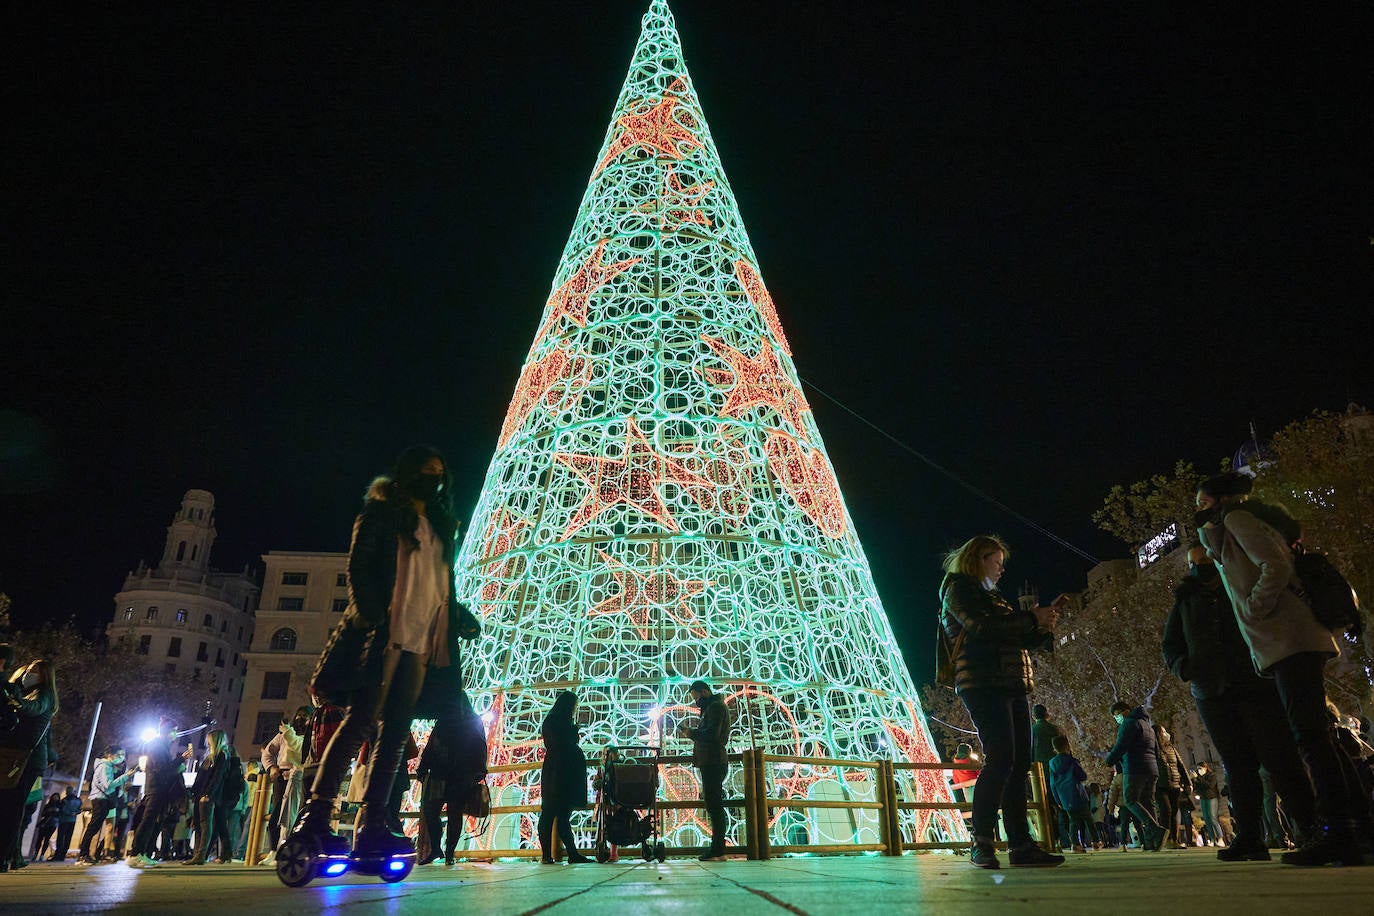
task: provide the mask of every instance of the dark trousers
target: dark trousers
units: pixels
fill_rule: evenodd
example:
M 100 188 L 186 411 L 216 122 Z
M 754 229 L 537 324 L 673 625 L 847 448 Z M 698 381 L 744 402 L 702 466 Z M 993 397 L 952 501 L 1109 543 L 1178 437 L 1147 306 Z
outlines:
M 443 847 L 442 843 L 443 829 L 442 813 L 445 801 L 441 794 L 438 798 L 426 798 L 422 797 L 420 810 L 423 835 L 427 847 L 428 857 L 435 858 L 442 854 Z
M 64 861 L 71 846 L 72 839 L 75 829 L 75 821 L 59 822 L 56 834 L 56 842 L 53 852 L 54 860 L 59 861 Z
M 1090 812 L 1086 809 L 1079 811 L 1071 811 L 1061 808 L 1061 831 L 1068 841 L 1065 846 L 1081 845 L 1086 848 L 1093 848 L 1095 841 L 1095 834 Z
M 726 847 L 727 817 L 724 802 L 723 786 L 728 769 L 728 764 L 703 765 L 699 767 L 702 789 L 702 798 L 711 827 L 712 836 L 710 850 L 713 855 L 723 855 Z
M 1159 823 L 1155 816 L 1154 805 L 1154 790 L 1158 777 L 1158 773 L 1133 774 L 1126 772 L 1123 776 L 1122 803 L 1128 808 L 1140 827 L 1142 846 L 1152 841 L 1145 831 L 1159 828 Z
M 286 794 L 289 788 L 287 776 L 283 773 L 271 782 L 266 832 L 269 849 L 275 850 L 280 844 L 281 820 L 286 801 Z
M 1029 708 L 1026 695 L 999 690 L 969 689 L 959 693 L 977 730 L 984 755 L 984 762 L 975 785 L 972 819 L 974 836 L 980 840 L 991 841 L 995 831 L 999 806 L 1006 829 L 1008 846 L 1015 847 L 1031 843 L 1027 814 L 1026 782 L 1031 762 L 1031 734 Z
M 114 803 L 109 798 L 91 799 L 90 818 L 80 841 L 79 855 L 84 858 L 89 858 L 91 854 L 91 845 L 95 837 L 104 826 L 108 814 Z
M 1315 805 L 1311 783 L 1292 732 L 1286 728 L 1287 716 L 1275 685 L 1267 680 L 1257 680 L 1251 684 L 1229 690 L 1221 696 L 1195 699 L 1199 715 L 1221 756 L 1229 785 L 1236 826 L 1236 841 L 1258 845 L 1264 838 L 1264 793 L 1259 771 L 1262 767 L 1270 773 L 1290 813 L 1306 831 L 1315 818 Z M 1215 823 L 1207 804 L 1215 806 L 1219 800 L 1204 800 L 1203 814 L 1210 831 Z
M 1302 652 L 1285 658 L 1270 668 L 1286 718 L 1302 759 L 1307 765 L 1315 792 L 1317 814 L 1329 823 L 1338 823 L 1351 818 L 1352 798 L 1332 735 L 1323 679 L 1326 655 L 1315 652 Z M 1279 790 L 1286 806 L 1289 801 L 1281 786 Z
M 571 807 L 561 805 L 553 806 L 542 804 L 537 824 L 537 829 L 543 860 L 553 860 L 553 836 L 555 829 L 567 855 L 571 857 L 578 855 L 575 838 L 570 825 Z
M 1177 842 L 1176 827 L 1176 821 L 1181 788 L 1156 787 L 1155 798 L 1160 824 L 1167 832 L 1169 838 Z
M 402 761 L 415 705 L 425 680 L 426 666 L 422 656 L 392 648 L 385 653 L 381 681 L 359 691 L 340 726 L 331 739 L 321 761 L 312 789 L 312 798 L 331 801 L 336 798 L 345 773 L 362 742 L 377 728 L 376 736 L 371 746 L 370 769 L 364 797 L 368 818 L 378 821 L 385 815 L 395 778 Z
M 131 855 L 142 855 L 150 857 L 156 850 L 155 842 L 162 828 L 168 807 L 175 801 L 170 793 L 153 791 L 143 799 L 139 823 L 135 831 L 130 851 Z
M 28 795 L 39 772 L 39 768 L 34 763 L 35 754 L 30 754 L 30 759 L 14 787 L 7 789 L 0 789 L 0 862 L 9 863 L 18 852 L 24 828 L 27 822 L 24 816 Z

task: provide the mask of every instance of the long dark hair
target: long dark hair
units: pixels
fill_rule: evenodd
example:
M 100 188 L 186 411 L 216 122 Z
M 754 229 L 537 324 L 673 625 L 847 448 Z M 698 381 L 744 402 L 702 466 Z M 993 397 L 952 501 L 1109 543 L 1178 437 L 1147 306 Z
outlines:
M 457 526 L 451 499 L 452 480 L 447 460 L 438 449 L 427 445 L 416 445 L 406 449 L 397 457 L 390 476 L 376 479 L 368 495 L 373 498 L 379 495 L 395 507 L 399 515 L 400 529 L 407 539 L 411 551 L 419 548 L 419 542 L 414 533 L 420 520 L 412 502 L 415 497 L 410 489 L 421 475 L 421 469 L 432 459 L 438 458 L 443 467 L 442 484 L 438 492 L 426 501 L 426 515 L 445 549 L 450 550 Z

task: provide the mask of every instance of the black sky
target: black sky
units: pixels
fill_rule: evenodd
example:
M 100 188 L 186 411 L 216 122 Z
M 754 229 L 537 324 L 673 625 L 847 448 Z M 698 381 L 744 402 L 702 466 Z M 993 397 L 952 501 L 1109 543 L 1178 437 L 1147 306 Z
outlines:
M 363 484 L 410 441 L 431 440 L 450 454 L 465 509 L 472 507 L 629 60 L 646 0 L 588 3 L 444 4 L 437 10 L 248 4 L 46 8 L 15 24 L 3 66 L 7 91 L 3 381 L 0 385 L 0 589 L 12 594 L 21 626 L 73 614 L 90 627 L 105 621 L 125 571 L 156 556 L 183 490 L 206 487 L 218 497 L 217 567 L 238 568 L 270 549 L 342 550 Z M 1371 402 L 1372 28 L 1368 9 L 1323 14 L 1235 5 L 1220 13 L 1153 4 L 934 4 L 677 0 L 674 6 L 689 68 L 802 375 L 945 466 L 1099 557 L 1124 553 L 1089 521 L 1106 490 L 1188 458 L 1208 467 L 1236 448 L 1254 420 L 1262 436 L 1314 409 Z M 948 482 L 811 391 L 814 410 L 898 637 L 918 678 L 928 672 L 938 552 L 978 531 L 997 530 L 1016 548 L 1005 585 L 1033 578 L 1046 592 L 1080 588 L 1088 564 Z

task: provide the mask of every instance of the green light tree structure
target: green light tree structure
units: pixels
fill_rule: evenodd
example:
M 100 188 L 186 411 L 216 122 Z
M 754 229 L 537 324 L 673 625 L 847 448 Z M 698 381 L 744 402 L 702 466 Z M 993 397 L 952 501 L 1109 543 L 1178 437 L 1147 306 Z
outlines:
M 667 3 L 653 0 L 523 369 L 458 560 L 459 592 L 483 618 L 484 635 L 465 660 L 468 687 L 489 722 L 492 763 L 538 760 L 540 723 L 560 690 L 579 694 L 583 745 L 666 744 L 669 753 L 687 750 L 673 732 L 686 715 L 685 684 L 702 677 L 726 696 L 734 715 L 733 745 L 798 756 L 936 760 L 917 696 L 888 623 L 686 66 Z M 774 842 L 877 842 L 878 826 L 872 811 L 775 810 Z M 769 775 L 772 794 L 800 798 L 873 798 L 869 776 L 799 764 Z M 951 800 L 943 772 L 899 773 L 905 799 Z M 493 776 L 497 804 L 524 804 L 538 799 L 538 774 Z M 708 829 L 695 811 L 667 812 L 668 843 L 699 845 Z M 951 839 L 965 835 L 956 816 L 907 813 L 907 830 Z M 694 770 L 667 766 L 663 788 L 668 797 L 698 797 Z M 480 840 L 507 849 L 530 825 L 507 817 Z

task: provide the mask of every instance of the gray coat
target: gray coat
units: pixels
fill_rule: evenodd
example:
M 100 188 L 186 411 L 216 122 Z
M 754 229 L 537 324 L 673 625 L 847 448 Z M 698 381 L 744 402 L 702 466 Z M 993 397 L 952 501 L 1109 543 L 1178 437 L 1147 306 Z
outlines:
M 1301 652 L 1319 652 L 1334 656 L 1339 654 L 1339 648 L 1331 633 L 1317 621 L 1310 607 L 1293 589 L 1295 578 L 1291 551 L 1280 533 L 1251 514 L 1242 503 L 1227 511 L 1220 526 L 1208 526 L 1199 531 L 1200 539 L 1218 566 L 1224 586 L 1257 670 L 1263 673 L 1279 661 Z

